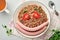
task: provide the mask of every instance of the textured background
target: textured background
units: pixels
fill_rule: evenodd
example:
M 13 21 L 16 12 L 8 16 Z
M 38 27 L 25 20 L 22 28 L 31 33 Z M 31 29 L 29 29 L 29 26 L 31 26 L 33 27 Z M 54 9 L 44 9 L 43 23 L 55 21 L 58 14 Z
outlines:
M 0 13 L 0 40 L 28 40 L 27 38 L 20 37 L 12 36 L 7 36 L 6 31 L 5 33 L 5 29 L 3 29 L 2 24 L 4 24 L 8 25 L 9 21 L 12 19 L 15 9 L 23 2 L 28 0 L 7 0 L 7 6 L 8 4 L 7 8 L 10 10 L 10 14 L 4 13 L 6 12 Z M 58 11 L 60 11 L 60 0 L 52 0 L 56 5 L 57 12 Z M 48 2 L 51 0 L 36 0 L 42 2 L 44 4 L 48 7 Z M 39 39 L 40 38 L 36 39 L 39 40 Z M 58 18 L 60 18 L 59 16 Z M 29 39 L 29 40 L 30 40 L 32 39 Z

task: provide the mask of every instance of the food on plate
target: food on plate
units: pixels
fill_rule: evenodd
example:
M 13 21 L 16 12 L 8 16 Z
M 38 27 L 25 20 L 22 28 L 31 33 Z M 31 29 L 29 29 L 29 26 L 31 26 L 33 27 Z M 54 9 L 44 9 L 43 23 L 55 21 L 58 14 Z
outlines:
M 34 32 L 30 32 L 22 29 L 19 24 L 16 24 L 16 28 L 21 32 L 24 34 L 31 36 L 39 35 L 40 34 L 45 31 L 45 30 L 47 27 L 47 25 L 43 27 L 39 30 Z
M 36 27 L 40 25 L 48 20 L 47 17 L 47 16 L 45 12 L 42 7 L 34 4 L 33 5 L 29 5 L 25 7 L 23 7 L 20 11 L 18 15 L 18 18 L 19 22 L 20 22 L 27 27 L 32 28 Z

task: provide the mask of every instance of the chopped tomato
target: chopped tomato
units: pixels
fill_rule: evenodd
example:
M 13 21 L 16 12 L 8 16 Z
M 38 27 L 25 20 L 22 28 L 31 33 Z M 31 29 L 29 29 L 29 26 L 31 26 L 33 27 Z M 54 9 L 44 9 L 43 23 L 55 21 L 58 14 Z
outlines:
M 29 14 L 24 14 L 22 19 L 24 20 L 28 20 L 30 18 Z
M 33 12 L 33 17 L 37 19 L 41 17 L 41 15 L 36 11 Z

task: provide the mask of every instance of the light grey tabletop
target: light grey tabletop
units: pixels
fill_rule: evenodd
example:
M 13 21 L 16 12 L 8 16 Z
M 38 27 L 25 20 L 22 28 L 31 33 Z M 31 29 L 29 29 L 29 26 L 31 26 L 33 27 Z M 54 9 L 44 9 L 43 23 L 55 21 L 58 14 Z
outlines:
M 7 4 L 8 6 L 7 7 L 10 11 L 10 13 L 8 14 L 4 12 L 2 13 L 0 13 L 0 40 L 28 40 L 22 37 L 11 36 L 7 36 L 6 32 L 5 31 L 2 26 L 2 24 L 4 24 L 8 25 L 9 21 L 12 19 L 14 12 L 16 9 L 22 2 L 27 1 L 25 0 L 7 0 Z M 60 0 L 53 0 L 51 1 L 55 2 L 56 6 L 56 8 L 59 12 L 60 10 Z M 44 4 L 48 7 L 48 2 L 51 0 L 36 0 L 42 2 Z M 38 38 L 37 40 L 39 40 Z M 60 18 L 60 17 L 59 16 L 59 18 Z

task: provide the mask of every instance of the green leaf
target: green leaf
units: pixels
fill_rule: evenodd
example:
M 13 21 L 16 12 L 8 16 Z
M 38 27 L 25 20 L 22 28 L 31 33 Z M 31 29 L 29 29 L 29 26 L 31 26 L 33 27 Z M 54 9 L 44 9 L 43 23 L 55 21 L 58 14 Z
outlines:
M 55 29 L 51 30 L 55 33 L 48 39 L 51 40 L 60 40 L 60 31 L 58 30 L 53 30 Z
M 55 32 L 54 28 L 52 31 Z
M 6 32 L 9 37 L 12 33 L 12 29 L 10 29 L 6 31 Z
M 23 13 L 26 13 L 27 11 L 27 9 L 24 9 Z
M 12 29 L 10 29 L 10 32 L 12 32 Z
M 7 28 L 7 26 L 6 25 L 2 25 L 4 29 L 5 27 L 6 31 L 6 32 L 8 36 L 12 34 L 12 29 Z
M 34 7 L 34 10 L 38 10 L 37 7 Z
M 9 34 L 9 31 L 6 31 L 7 34 Z
M 7 28 L 7 26 L 5 25 L 1 25 L 4 27 L 2 28 Z

